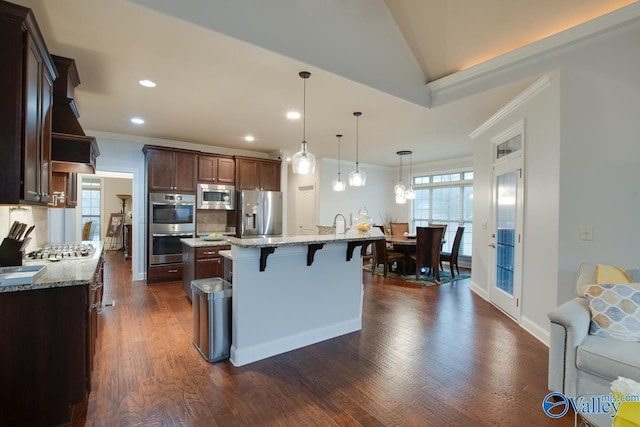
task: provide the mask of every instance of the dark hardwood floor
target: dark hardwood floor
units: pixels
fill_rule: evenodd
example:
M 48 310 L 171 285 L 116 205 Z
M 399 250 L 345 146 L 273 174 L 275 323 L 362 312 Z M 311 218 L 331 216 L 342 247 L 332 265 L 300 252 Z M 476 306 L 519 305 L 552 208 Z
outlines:
M 546 417 L 540 404 L 546 393 L 548 349 L 491 305 L 469 290 L 469 279 L 427 288 L 418 288 L 399 280 L 387 280 L 364 273 L 363 330 L 238 368 L 227 361 L 210 364 L 204 361 L 192 345 L 191 306 L 179 283 L 148 286 L 143 282 L 131 282 L 130 261 L 123 261 L 122 252 L 107 252 L 104 301 L 115 300 L 115 306 L 104 308 L 99 320 L 99 333 L 92 390 L 88 404 L 74 415 L 74 425 L 109 426 L 337 426 L 572 426 L 573 414 L 557 420 Z

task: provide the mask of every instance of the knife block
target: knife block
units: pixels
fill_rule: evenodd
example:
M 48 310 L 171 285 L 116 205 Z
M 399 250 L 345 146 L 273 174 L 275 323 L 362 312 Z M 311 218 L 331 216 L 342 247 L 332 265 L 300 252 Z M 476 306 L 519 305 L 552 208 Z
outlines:
M 0 266 L 21 266 L 22 264 L 23 252 L 22 254 L 21 248 L 23 243 L 24 242 L 8 238 L 4 238 L 0 246 Z

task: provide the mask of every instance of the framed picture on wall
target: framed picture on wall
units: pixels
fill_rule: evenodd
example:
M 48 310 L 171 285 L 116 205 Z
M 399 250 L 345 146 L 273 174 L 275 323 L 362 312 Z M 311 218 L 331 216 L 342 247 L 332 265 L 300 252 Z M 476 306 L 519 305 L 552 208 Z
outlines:
M 111 213 L 109 223 L 106 234 L 106 237 L 117 237 L 121 236 L 123 225 L 124 219 L 124 215 L 121 213 Z

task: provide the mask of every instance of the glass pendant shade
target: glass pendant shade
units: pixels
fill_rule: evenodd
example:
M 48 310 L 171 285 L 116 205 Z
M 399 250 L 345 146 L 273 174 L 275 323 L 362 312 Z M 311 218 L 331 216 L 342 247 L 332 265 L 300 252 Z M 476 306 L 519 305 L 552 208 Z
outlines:
M 292 157 L 292 169 L 294 174 L 307 174 L 314 173 L 315 169 L 315 156 L 307 150 L 306 133 L 306 81 L 311 75 L 309 72 L 303 71 L 298 74 L 304 80 L 303 91 L 303 139 L 301 145 L 301 150 L 295 153 Z
M 415 191 L 411 185 L 406 191 L 405 194 L 405 198 L 408 200 L 413 200 L 416 198 L 416 194 Z
M 406 204 L 406 198 L 404 193 L 400 193 L 402 194 L 396 194 L 395 196 L 395 200 L 396 204 Z
M 349 182 L 350 186 L 364 186 L 366 183 L 366 172 L 362 171 L 356 169 L 356 170 L 350 172 L 349 175 Z
M 366 173 L 359 170 L 359 158 L 358 154 L 359 144 L 359 117 L 363 114 L 360 112 L 354 112 L 353 114 L 356 118 L 356 155 L 355 170 L 349 173 L 349 185 L 354 187 L 365 186 L 366 182 Z
M 406 191 L 406 187 L 401 183 L 399 183 L 395 185 L 394 190 L 395 195 L 404 195 Z
M 341 181 L 339 177 L 332 181 L 332 187 L 333 191 L 339 192 L 344 191 L 346 190 L 346 186 L 345 182 Z
M 292 165 L 293 173 L 300 174 L 307 174 L 315 172 L 315 162 L 316 160 L 314 155 L 306 150 L 306 142 L 303 140 L 301 150 L 292 156 Z

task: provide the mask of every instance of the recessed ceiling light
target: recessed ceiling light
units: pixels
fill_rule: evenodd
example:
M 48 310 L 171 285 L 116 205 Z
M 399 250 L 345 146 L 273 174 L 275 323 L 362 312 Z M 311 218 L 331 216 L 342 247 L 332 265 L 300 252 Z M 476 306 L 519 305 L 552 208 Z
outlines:
M 144 124 L 145 122 L 142 118 L 134 117 L 135 118 L 131 118 L 131 122 L 138 125 Z
M 292 161 L 291 160 L 291 157 L 287 157 L 286 160 L 288 162 Z
M 156 86 L 156 83 L 150 80 L 144 79 L 139 81 L 139 84 L 146 87 L 152 88 Z
M 248 135 L 244 137 L 245 141 L 249 142 L 253 142 L 255 139 L 252 135 Z
M 286 116 L 290 119 L 298 119 L 302 116 L 301 115 L 299 112 L 293 111 L 289 111 Z

